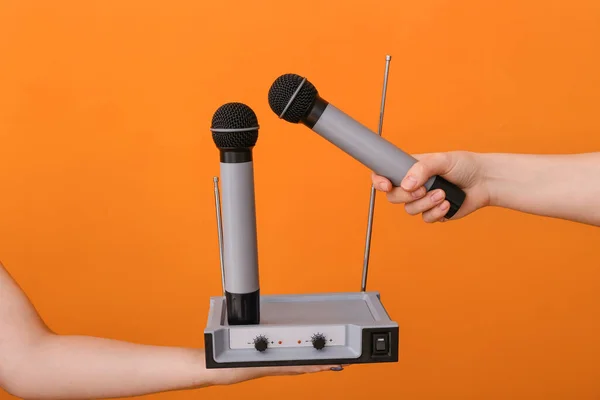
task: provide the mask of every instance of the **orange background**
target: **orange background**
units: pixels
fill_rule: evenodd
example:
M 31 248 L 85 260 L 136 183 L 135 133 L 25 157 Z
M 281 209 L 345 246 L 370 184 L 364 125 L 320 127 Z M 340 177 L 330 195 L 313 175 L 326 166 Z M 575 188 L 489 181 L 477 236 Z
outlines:
M 255 153 L 261 284 L 263 294 L 359 290 L 370 182 L 369 171 L 305 128 L 279 121 L 267 106 L 267 91 L 274 78 L 289 71 L 308 76 L 332 102 L 372 128 L 377 127 L 385 53 L 392 55 L 384 136 L 411 153 L 464 149 L 473 151 L 555 153 L 599 151 L 600 147 L 600 4 L 597 0 L 543 1 L 300 1 L 52 1 L 3 0 L 0 4 L 0 258 L 29 295 L 48 324 L 59 333 L 92 335 L 153 344 L 201 347 L 209 296 L 221 294 L 212 181 L 218 173 L 218 155 L 208 130 L 213 112 L 226 101 L 243 101 L 258 113 L 261 130 Z M 369 289 L 380 291 L 385 305 L 401 327 L 401 358 L 398 364 L 354 366 L 341 373 L 260 380 L 230 387 L 148 396 L 157 399 L 281 398 L 279 390 L 291 399 L 380 398 L 431 399 L 597 399 L 600 395 L 600 312 L 599 229 L 497 209 L 484 210 L 458 223 L 428 225 L 378 196 Z

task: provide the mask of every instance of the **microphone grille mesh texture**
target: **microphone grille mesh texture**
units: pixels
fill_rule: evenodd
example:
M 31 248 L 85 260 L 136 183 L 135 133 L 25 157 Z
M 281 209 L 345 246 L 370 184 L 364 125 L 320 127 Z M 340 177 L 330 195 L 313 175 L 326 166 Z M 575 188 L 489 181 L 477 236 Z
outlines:
M 212 132 L 212 137 L 214 142 L 218 148 L 229 148 L 233 149 L 240 148 L 248 148 L 252 147 L 256 144 L 258 137 L 258 120 L 256 115 L 252 109 L 243 103 L 234 102 L 221 105 L 213 115 L 211 128 L 216 130 L 223 129 L 240 129 L 255 128 L 251 130 L 240 132 Z
M 280 116 L 300 84 L 304 78 L 295 74 L 285 74 L 276 79 L 269 90 L 268 97 L 269 104 L 273 112 L 278 116 Z M 282 118 L 287 121 L 293 123 L 298 123 L 306 115 L 317 96 L 319 91 L 307 79 L 298 93 L 286 111 Z

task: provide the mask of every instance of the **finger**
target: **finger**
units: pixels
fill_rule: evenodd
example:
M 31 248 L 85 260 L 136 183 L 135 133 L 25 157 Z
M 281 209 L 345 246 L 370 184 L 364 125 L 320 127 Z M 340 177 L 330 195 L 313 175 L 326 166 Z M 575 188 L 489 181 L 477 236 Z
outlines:
M 302 370 L 305 373 L 313 373 L 325 371 L 338 370 L 342 370 L 343 368 L 339 365 L 326 365 L 322 366 L 316 365 L 318 366 L 311 366 L 303 367 Z
M 432 176 L 439 175 L 445 175 L 450 171 L 453 165 L 453 161 L 451 155 L 447 153 L 433 153 L 431 154 L 422 155 L 418 160 L 409 170 L 401 183 L 402 188 L 407 191 L 412 191 L 426 183 Z
M 293 375 L 300 374 L 313 373 L 332 370 L 343 370 L 342 366 L 338 365 L 312 365 L 310 366 L 296 366 L 279 368 L 275 367 L 269 367 L 273 368 L 272 373 L 275 369 L 279 374 L 288 375 Z
M 444 217 L 447 213 L 449 209 L 449 205 L 450 205 L 448 201 L 443 201 L 441 204 L 423 213 L 422 217 L 425 223 L 432 223 L 440 221 L 445 219 Z
M 411 215 L 415 215 L 423 213 L 437 206 L 443 202 L 445 198 L 445 193 L 442 189 L 437 189 L 430 192 L 425 196 L 415 201 L 406 204 L 405 207 L 406 212 Z
M 424 186 L 412 192 L 408 192 L 404 190 L 400 187 L 397 187 L 386 193 L 387 200 L 391 203 L 396 204 L 402 204 L 412 202 L 421 198 L 426 195 L 426 190 Z
M 324 366 L 315 366 L 305 367 L 305 369 L 308 373 L 326 371 L 340 371 L 344 370 L 345 365 L 326 365 Z
M 386 178 L 378 175 L 374 173 L 372 173 L 372 182 L 375 188 L 381 191 L 386 192 L 392 189 L 392 183 Z

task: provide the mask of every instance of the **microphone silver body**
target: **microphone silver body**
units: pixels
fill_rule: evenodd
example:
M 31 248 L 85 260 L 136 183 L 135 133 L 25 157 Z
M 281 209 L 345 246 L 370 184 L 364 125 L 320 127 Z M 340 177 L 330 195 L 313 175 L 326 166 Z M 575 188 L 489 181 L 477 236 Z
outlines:
M 417 161 L 417 159 L 401 150 L 395 145 L 385 139 L 320 97 L 317 97 L 308 114 L 300 121 L 305 125 L 331 143 L 377 174 L 390 180 L 393 186 L 399 187 L 410 169 Z M 466 194 L 461 188 L 437 175 L 428 179 L 424 185 L 427 191 L 441 189 L 445 192 L 445 198 L 451 206 L 445 216 L 448 220 L 453 217 L 460 208 L 465 199 Z
M 253 160 L 241 162 L 220 162 L 222 200 L 223 254 L 225 285 L 229 325 L 241 325 L 258 324 L 260 320 L 260 297 L 257 240 L 257 231 Z
M 394 186 L 399 186 L 409 170 L 417 161 L 414 157 L 404 152 L 394 145 L 349 116 L 331 104 L 328 104 L 325 108 L 317 121 L 311 129 L 318 134 L 379 175 L 388 178 Z M 427 191 L 432 187 L 435 177 L 431 177 L 425 184 Z

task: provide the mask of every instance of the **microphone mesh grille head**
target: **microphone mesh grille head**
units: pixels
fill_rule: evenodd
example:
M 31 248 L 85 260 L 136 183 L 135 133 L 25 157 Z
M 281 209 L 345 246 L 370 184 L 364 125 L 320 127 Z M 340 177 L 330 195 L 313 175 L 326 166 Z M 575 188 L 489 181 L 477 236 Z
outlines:
M 295 74 L 285 74 L 276 79 L 269 90 L 268 99 L 270 107 L 277 116 L 281 116 L 282 113 L 295 92 L 302 82 L 304 78 Z M 288 122 L 297 123 L 309 112 L 310 108 L 317 96 L 318 92 L 312 83 L 306 80 L 298 93 L 289 106 L 282 118 Z
M 258 138 L 258 122 L 257 117 L 253 110 L 245 104 L 236 102 L 221 105 L 213 115 L 211 128 L 212 130 L 212 137 L 214 142 L 218 148 L 228 148 L 232 149 L 253 147 L 256 143 Z M 232 129 L 240 130 L 247 129 L 246 131 L 230 132 L 220 132 L 217 130 L 230 130 Z

